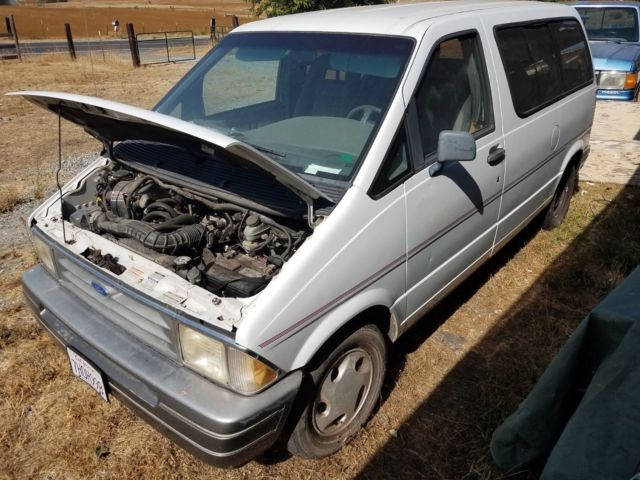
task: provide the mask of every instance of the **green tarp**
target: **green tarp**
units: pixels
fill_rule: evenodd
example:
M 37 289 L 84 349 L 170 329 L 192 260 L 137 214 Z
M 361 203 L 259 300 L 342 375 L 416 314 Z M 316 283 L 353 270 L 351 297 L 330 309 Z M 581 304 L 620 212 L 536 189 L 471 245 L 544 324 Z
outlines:
M 584 319 L 548 367 L 529 395 L 514 413 L 494 432 L 491 444 L 491 451 L 496 463 L 509 472 L 531 469 L 541 471 L 541 480 L 618 480 L 629 480 L 640 471 L 640 267 L 634 272 Z

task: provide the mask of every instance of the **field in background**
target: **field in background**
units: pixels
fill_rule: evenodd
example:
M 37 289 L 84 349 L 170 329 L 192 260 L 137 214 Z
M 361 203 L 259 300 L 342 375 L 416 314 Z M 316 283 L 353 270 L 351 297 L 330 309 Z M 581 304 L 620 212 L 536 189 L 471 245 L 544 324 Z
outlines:
M 56 4 L 54 3 L 48 5 L 61 7 L 70 6 L 104 7 L 123 6 L 150 6 L 169 5 L 182 8 L 209 8 L 214 7 L 224 9 L 228 9 L 231 11 L 247 11 L 246 2 L 243 0 L 138 0 L 69 0 L 66 2 Z M 22 5 L 34 5 L 38 4 L 39 0 L 21 0 Z
M 133 70 L 130 59 L 108 55 L 105 62 L 97 56 L 92 59 L 84 57 L 75 62 L 70 62 L 67 55 L 50 55 L 39 58 L 28 57 L 24 62 L 8 61 L 0 62 L 0 151 L 2 155 L 0 162 L 0 209 L 8 203 L 7 196 L 20 203 L 42 194 L 45 184 L 51 185 L 51 168 L 43 168 L 57 161 L 57 147 L 56 143 L 57 121 L 55 117 L 19 98 L 3 96 L 5 92 L 21 90 L 52 90 L 97 96 L 127 103 L 146 108 L 152 107 L 171 86 L 192 66 L 193 62 L 165 65 L 155 65 Z M 63 153 L 66 157 L 100 150 L 100 144 L 77 127 L 65 122 L 62 129 Z
M 394 347 L 380 409 L 360 435 L 340 453 L 322 461 L 305 461 L 272 453 L 237 470 L 218 470 L 200 463 L 136 417 L 115 399 L 107 404 L 71 374 L 66 356 L 36 323 L 22 300 L 19 279 L 22 272 L 36 261 L 24 229 L 24 218 L 43 195 L 52 193 L 57 159 L 56 117 L 17 98 L 0 97 L 0 479 L 213 478 L 229 479 L 280 478 L 311 479 L 371 478 L 408 479 L 498 479 L 506 477 L 492 463 L 488 449 L 491 432 L 517 406 L 581 318 L 640 262 L 640 188 L 582 182 L 566 223 L 554 232 L 539 231 L 534 225 L 524 231 Z M 150 108 L 191 64 L 162 65 L 132 70 L 128 61 L 113 59 L 92 65 L 87 59 L 72 63 L 53 57 L 22 62 L 0 62 L 0 92 L 21 89 L 45 89 L 90 94 Z M 62 130 L 66 177 L 78 166 L 72 159 L 96 152 L 100 146 L 80 129 L 65 123 Z M 612 109 L 610 122 L 619 120 Z M 523 474 L 508 478 L 534 478 Z
M 208 34 L 210 17 L 215 17 L 218 25 L 231 26 L 231 15 L 238 15 L 241 24 L 251 20 L 248 10 L 248 4 L 242 0 L 217 0 L 209 2 L 196 2 L 192 5 L 186 4 L 166 4 L 123 1 L 99 2 L 76 2 L 53 4 L 42 6 L 0 6 L 0 16 L 14 15 L 16 26 L 20 39 L 65 38 L 64 23 L 70 23 L 75 38 L 96 38 L 100 35 L 104 38 L 115 36 L 111 23 L 116 18 L 120 23 L 119 37 L 126 38 L 125 23 L 133 23 L 137 33 L 161 31 L 191 30 L 198 34 Z M 4 22 L 0 27 L 4 30 Z

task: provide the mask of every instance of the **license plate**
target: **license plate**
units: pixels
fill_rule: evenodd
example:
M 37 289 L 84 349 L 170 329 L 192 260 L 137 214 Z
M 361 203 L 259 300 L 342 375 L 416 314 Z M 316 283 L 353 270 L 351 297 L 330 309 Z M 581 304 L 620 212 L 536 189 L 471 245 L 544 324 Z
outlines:
M 67 348 L 67 351 L 73 373 L 81 379 L 97 392 L 105 401 L 108 401 L 103 374 L 83 357 L 71 349 Z

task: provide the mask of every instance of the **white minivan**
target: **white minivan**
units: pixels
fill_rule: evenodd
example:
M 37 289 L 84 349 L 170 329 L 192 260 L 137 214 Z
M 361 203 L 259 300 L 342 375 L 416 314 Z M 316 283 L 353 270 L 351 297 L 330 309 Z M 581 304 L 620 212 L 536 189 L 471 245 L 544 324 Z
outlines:
M 423 4 L 385 5 L 310 13 L 260 21 L 237 28 L 209 53 L 150 111 L 101 99 L 63 93 L 23 92 L 17 94 L 84 128 L 105 145 L 100 157 L 34 212 L 28 223 L 41 264 L 23 274 L 24 295 L 41 323 L 66 350 L 74 373 L 106 399 L 115 395 L 180 445 L 214 465 L 234 466 L 254 458 L 281 437 L 293 454 L 314 459 L 333 453 L 356 434 L 379 402 L 388 346 L 538 214 L 548 229 L 559 225 L 567 211 L 580 168 L 588 153 L 596 89 L 590 54 L 578 13 L 572 8 L 551 3 L 449 1 Z

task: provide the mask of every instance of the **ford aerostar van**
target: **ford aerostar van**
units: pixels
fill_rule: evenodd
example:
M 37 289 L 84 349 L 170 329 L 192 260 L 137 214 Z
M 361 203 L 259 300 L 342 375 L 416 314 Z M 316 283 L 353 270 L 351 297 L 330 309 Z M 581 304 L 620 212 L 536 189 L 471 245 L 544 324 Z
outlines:
M 100 157 L 34 212 L 28 223 L 41 264 L 23 274 L 25 298 L 40 321 L 67 352 L 73 372 L 105 399 L 116 396 L 177 443 L 214 465 L 235 466 L 256 457 L 280 438 L 295 455 L 316 459 L 335 452 L 358 432 L 379 402 L 388 347 L 531 220 L 541 214 L 548 229 L 562 223 L 587 152 L 596 94 L 590 53 L 577 11 L 554 3 L 516 2 L 441 2 L 363 7 L 275 18 L 239 27 L 211 51 L 151 111 L 95 98 L 63 93 L 23 92 L 16 94 L 82 127 L 105 145 Z

